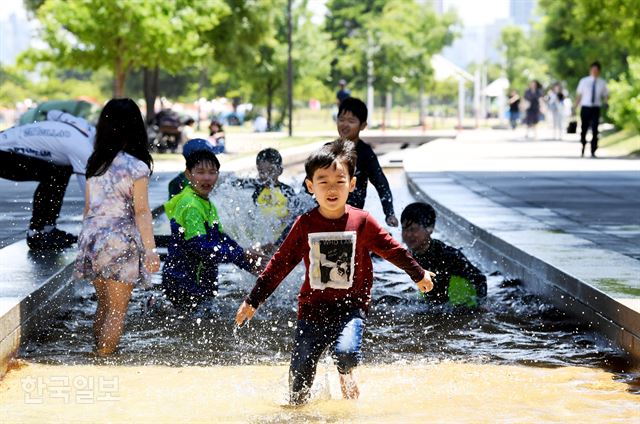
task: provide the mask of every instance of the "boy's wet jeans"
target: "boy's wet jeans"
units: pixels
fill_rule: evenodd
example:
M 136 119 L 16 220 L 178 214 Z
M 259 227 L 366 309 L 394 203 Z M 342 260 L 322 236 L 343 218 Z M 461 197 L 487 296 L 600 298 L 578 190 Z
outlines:
M 307 402 L 315 375 L 318 361 L 326 348 L 332 346 L 332 356 L 340 374 L 348 374 L 362 359 L 361 349 L 364 321 L 360 313 L 356 310 L 354 313 L 338 318 L 319 322 L 302 320 L 298 320 L 295 336 L 289 374 L 290 404 L 301 404 Z

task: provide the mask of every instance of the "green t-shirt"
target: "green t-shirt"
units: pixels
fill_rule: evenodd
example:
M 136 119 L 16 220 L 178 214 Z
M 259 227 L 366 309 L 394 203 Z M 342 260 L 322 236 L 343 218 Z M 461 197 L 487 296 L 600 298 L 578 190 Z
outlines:
M 176 195 L 164 204 L 165 212 L 168 218 L 173 220 L 184 229 L 183 235 L 185 240 L 207 234 L 205 223 L 210 227 L 217 223 L 222 233 L 222 226 L 220 223 L 218 214 L 214 204 L 209 200 L 201 197 L 195 193 L 191 186 L 186 186 L 180 193 Z

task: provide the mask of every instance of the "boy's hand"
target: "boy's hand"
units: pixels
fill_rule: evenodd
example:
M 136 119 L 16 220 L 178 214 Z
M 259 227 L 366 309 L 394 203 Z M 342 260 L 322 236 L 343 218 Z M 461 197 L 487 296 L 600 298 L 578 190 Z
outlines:
M 257 309 L 249 305 L 245 300 L 239 307 L 235 317 L 236 325 L 240 327 L 244 324 L 245 321 L 251 320 L 255 313 Z
M 397 218 L 393 215 L 391 215 L 386 217 L 386 221 L 387 225 L 394 227 L 398 227 L 399 223 Z
M 144 266 L 147 271 L 151 273 L 157 273 L 160 269 L 160 258 L 158 254 L 151 250 L 145 251 L 144 260 Z
M 253 269 L 257 275 L 265 268 L 269 260 L 269 258 L 262 252 L 258 250 L 252 248 L 245 250 L 245 256 L 248 261 L 253 265 Z
M 423 279 L 417 283 L 417 285 L 419 289 L 422 293 L 426 293 L 432 290 L 434 286 L 432 279 L 432 277 L 434 277 L 437 275 L 434 273 L 426 270 Z

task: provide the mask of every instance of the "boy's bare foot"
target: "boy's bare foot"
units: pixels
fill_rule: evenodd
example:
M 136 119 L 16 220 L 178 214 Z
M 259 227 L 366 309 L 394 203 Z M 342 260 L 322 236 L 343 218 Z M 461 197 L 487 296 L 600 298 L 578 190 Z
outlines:
M 100 347 L 102 348 L 97 348 L 95 351 L 95 355 L 98 357 L 106 357 L 110 356 L 114 353 L 116 349 L 114 348 Z
M 358 399 L 360 392 L 352 372 L 347 373 L 349 374 L 340 374 L 340 382 L 342 394 L 345 399 Z

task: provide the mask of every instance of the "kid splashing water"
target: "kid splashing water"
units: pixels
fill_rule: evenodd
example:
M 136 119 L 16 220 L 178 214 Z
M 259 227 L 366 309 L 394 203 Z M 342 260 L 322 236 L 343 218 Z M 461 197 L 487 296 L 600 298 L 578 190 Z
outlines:
M 94 324 L 97 354 L 101 356 L 112 354 L 117 348 L 123 329 L 126 314 L 133 286 L 148 284 L 149 274 L 159 270 L 160 261 L 155 249 L 151 213 L 148 202 L 148 185 L 152 162 L 148 149 L 147 136 L 139 108 L 132 99 L 111 99 L 103 109 L 98 122 L 94 151 L 88 160 L 86 173 L 87 179 L 83 227 L 79 237 L 79 253 L 75 266 L 75 278 L 91 280 L 95 288 L 98 301 Z
M 307 189 L 315 195 L 319 206 L 299 217 L 286 238 L 256 282 L 252 291 L 236 312 L 236 324 L 240 325 L 252 318 L 259 306 L 270 296 L 280 283 L 302 259 L 306 268 L 305 279 L 299 294 L 298 319 L 289 373 L 290 403 L 295 405 L 307 402 L 315 375 L 318 361 L 326 348 L 331 346 L 334 359 L 338 368 L 343 396 L 348 399 L 359 398 L 359 391 L 352 372 L 361 360 L 361 348 L 364 324 L 371 297 L 373 270 L 370 253 L 374 252 L 406 271 L 422 292 L 428 292 L 434 287 L 430 277 L 435 275 L 424 270 L 367 212 L 347 205 L 347 198 L 355 187 L 356 152 L 353 142 L 340 139 L 326 145 L 309 157 L 305 164 Z

